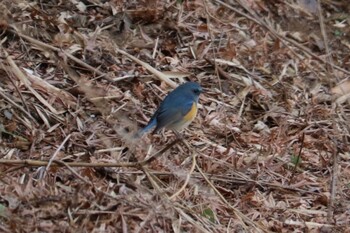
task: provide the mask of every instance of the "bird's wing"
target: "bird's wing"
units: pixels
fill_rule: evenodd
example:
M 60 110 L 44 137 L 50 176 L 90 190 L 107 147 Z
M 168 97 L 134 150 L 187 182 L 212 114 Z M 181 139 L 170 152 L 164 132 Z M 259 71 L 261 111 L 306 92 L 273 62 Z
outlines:
M 157 124 L 156 131 L 162 129 L 160 128 L 166 127 L 173 124 L 183 120 L 183 118 L 191 109 L 193 104 L 193 100 L 185 100 L 184 98 L 180 98 L 176 101 L 174 101 L 161 106 L 160 107 L 157 118 Z

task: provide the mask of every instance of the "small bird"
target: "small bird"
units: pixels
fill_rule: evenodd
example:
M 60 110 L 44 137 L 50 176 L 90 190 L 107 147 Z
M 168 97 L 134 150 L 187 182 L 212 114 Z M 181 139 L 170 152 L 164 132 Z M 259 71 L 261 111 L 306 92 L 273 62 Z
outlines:
M 151 118 L 147 125 L 144 128 L 137 132 L 137 137 L 140 137 L 149 131 L 154 128 L 153 134 L 157 132 L 164 128 L 171 129 L 177 133 L 186 127 L 192 122 L 195 117 L 197 113 L 197 106 L 200 94 L 203 90 L 199 84 L 194 82 L 188 82 L 179 86 L 167 95 Z

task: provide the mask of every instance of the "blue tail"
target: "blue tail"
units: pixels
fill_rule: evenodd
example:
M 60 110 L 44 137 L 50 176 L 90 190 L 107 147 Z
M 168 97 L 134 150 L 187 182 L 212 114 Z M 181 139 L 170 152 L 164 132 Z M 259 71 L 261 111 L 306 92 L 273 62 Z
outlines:
M 157 124 L 157 120 L 156 119 L 152 119 L 144 128 L 139 130 L 134 136 L 136 138 L 142 137 L 145 133 L 149 132 L 152 128 L 156 127 Z

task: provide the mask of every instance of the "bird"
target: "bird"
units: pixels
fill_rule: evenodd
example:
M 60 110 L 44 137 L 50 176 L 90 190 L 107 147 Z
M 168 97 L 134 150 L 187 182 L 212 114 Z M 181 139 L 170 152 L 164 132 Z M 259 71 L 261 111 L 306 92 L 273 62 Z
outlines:
M 143 135 L 147 133 L 154 128 L 153 133 L 157 133 L 164 128 L 173 130 L 176 134 L 185 128 L 193 121 L 197 114 L 199 97 L 203 90 L 199 84 L 195 82 L 187 82 L 180 85 L 168 94 L 161 103 L 158 108 L 150 119 L 147 125 L 136 133 L 137 137 L 141 137 Z

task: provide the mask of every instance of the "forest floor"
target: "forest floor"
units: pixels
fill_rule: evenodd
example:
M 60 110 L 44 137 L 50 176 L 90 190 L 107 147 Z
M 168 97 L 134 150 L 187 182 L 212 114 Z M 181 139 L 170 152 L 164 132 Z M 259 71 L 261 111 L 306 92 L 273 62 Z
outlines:
M 350 41 L 350 6 L 347 1 L 317 0 L 284 1 L 252 0 L 233 1 L 207 0 L 185 1 L 177 0 L 127 1 L 48 1 L 2 0 L 0 6 L 0 232 L 350 232 Z M 186 81 L 198 82 L 203 88 L 197 117 L 182 134 L 182 140 L 178 140 L 170 130 L 136 139 L 132 135 L 146 124 L 161 101 L 175 86 Z

